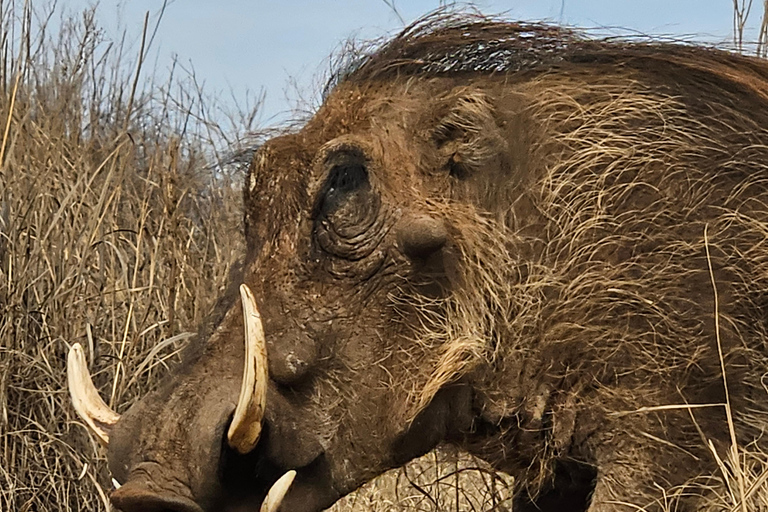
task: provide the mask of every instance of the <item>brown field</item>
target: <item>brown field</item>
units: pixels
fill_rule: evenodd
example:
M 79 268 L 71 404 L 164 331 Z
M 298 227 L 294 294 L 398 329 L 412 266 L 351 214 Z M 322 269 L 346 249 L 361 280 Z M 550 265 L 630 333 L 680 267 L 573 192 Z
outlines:
M 0 247 L 0 511 L 107 511 L 111 485 L 104 450 L 89 434 L 71 407 L 66 389 L 65 363 L 68 346 L 76 341 L 86 346 L 91 372 L 105 402 L 121 413 L 160 382 L 184 346 L 204 322 L 243 252 L 240 181 L 243 171 L 237 148 L 223 146 L 225 131 L 207 117 L 204 96 L 189 80 L 168 76 L 145 77 L 138 51 L 101 40 L 91 12 L 71 18 L 57 34 L 47 31 L 40 23 L 49 13 L 24 11 L 23 2 L 0 3 Z M 336 505 L 333 510 L 418 511 L 457 510 L 511 510 L 509 478 L 489 470 L 484 464 L 446 448 L 431 453 L 406 467 L 387 474 Z M 768 510 L 768 456 L 747 449 L 736 455 L 737 461 L 723 461 L 720 477 L 730 482 L 732 492 L 712 510 L 739 510 L 742 496 L 749 506 L 743 510 Z M 247 136 L 246 126 L 229 141 Z M 670 490 L 670 510 L 674 510 L 674 490 Z

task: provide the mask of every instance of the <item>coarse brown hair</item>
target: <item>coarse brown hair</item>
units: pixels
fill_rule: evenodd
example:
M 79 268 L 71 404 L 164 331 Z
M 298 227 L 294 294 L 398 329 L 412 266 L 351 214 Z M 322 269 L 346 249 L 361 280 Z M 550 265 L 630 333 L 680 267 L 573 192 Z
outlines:
M 537 24 L 506 23 L 479 17 L 437 16 L 418 22 L 374 52 L 358 56 L 332 77 L 330 94 L 379 82 L 442 79 L 499 89 L 501 84 L 523 100 L 522 114 L 530 124 L 529 180 L 499 183 L 477 203 L 468 205 L 460 193 L 429 204 L 434 215 L 448 219 L 460 261 L 458 288 L 438 306 L 419 297 L 398 297 L 404 303 L 417 303 L 425 313 L 418 341 L 436 354 L 425 387 L 412 387 L 410 418 L 427 405 L 440 387 L 475 374 L 486 375 L 484 413 L 506 429 L 505 442 L 527 443 L 518 459 L 528 460 L 531 495 L 552 475 L 552 461 L 579 442 L 599 451 L 596 422 L 612 422 L 644 444 L 644 436 L 666 437 L 660 429 L 672 429 L 668 457 L 678 448 L 699 459 L 711 456 L 702 437 L 725 443 L 721 362 L 728 378 L 739 442 L 754 442 L 768 420 L 762 379 L 767 363 L 768 329 L 765 312 L 768 284 L 768 63 L 712 48 L 656 41 L 590 40 L 571 30 Z M 444 124 L 464 131 L 464 165 L 481 167 L 483 152 L 505 150 L 487 137 L 506 115 L 499 97 L 474 92 L 463 94 Z M 616 489 L 641 472 L 653 472 L 656 461 L 637 458 L 632 474 L 617 474 Z M 486 447 L 486 457 L 501 460 L 503 449 Z M 538 441 L 519 433 L 529 427 L 541 437 Z M 690 408 L 689 404 L 718 410 L 706 414 Z M 680 485 L 659 472 L 661 484 Z

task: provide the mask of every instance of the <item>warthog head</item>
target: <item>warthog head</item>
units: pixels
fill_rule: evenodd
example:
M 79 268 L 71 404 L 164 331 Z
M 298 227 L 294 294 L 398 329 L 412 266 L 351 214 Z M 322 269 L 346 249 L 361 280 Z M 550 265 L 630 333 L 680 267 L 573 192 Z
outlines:
M 322 107 L 303 128 L 267 141 L 255 155 L 245 185 L 246 253 L 241 294 L 232 293 L 226 314 L 210 336 L 195 343 L 168 382 L 119 417 L 102 403 L 88 377 L 79 346 L 70 355 L 70 383 L 76 409 L 108 448 L 109 468 L 121 486 L 111 498 L 122 511 L 243 511 L 259 509 L 273 483 L 286 474 L 266 502 L 274 503 L 294 478 L 283 503 L 284 511 L 319 511 L 377 475 L 445 442 L 454 442 L 514 475 L 520 491 L 516 512 L 530 506 L 600 510 L 616 501 L 643 507 L 655 501 L 660 487 L 685 485 L 717 469 L 708 442 L 719 451 L 730 442 L 723 402 L 733 406 L 734 438 L 743 443 L 758 439 L 768 400 L 760 379 L 766 369 L 768 234 L 768 66 L 755 60 L 693 47 L 588 41 L 556 28 L 451 18 L 422 22 L 338 73 Z M 729 376 L 727 395 L 721 369 Z

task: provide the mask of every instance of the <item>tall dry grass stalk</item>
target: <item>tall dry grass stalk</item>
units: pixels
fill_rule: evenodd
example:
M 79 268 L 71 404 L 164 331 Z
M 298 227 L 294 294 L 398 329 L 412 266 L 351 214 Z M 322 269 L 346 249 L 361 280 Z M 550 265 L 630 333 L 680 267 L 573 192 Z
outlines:
M 733 0 L 733 27 L 734 45 L 738 51 L 743 51 L 743 46 L 744 30 L 751 10 L 753 1 L 751 0 Z
M 748 23 L 753 4 L 753 0 L 733 0 L 733 40 L 734 48 L 741 53 L 745 53 L 745 46 L 744 33 Z M 768 58 L 768 0 L 762 0 L 762 12 L 758 29 L 756 41 L 747 41 L 746 45 L 749 49 L 748 54 L 753 50 L 758 57 L 764 58 Z
M 127 47 L 103 42 L 92 11 L 63 18 L 56 34 L 45 26 L 60 14 L 53 9 L 34 11 L 24 2 L 1 2 L 0 7 L 0 128 L 0 463 L 0 511 L 65 510 L 106 510 L 110 479 L 104 462 L 105 452 L 90 437 L 72 409 L 66 389 L 65 359 L 70 343 L 79 342 L 88 347 L 90 369 L 103 397 L 120 412 L 151 388 L 211 307 L 242 250 L 239 178 L 213 165 L 210 121 L 201 115 L 199 90 L 181 85 L 173 76 L 159 84 L 143 79 L 136 71 L 140 58 Z

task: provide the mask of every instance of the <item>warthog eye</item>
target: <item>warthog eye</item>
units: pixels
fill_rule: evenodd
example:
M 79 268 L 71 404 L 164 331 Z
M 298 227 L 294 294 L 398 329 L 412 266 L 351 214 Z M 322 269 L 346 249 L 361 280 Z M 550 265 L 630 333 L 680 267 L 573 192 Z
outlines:
M 324 193 L 322 199 L 322 213 L 327 214 L 331 213 L 335 210 L 344 207 L 345 203 L 355 200 L 355 195 L 364 194 L 369 186 L 367 170 L 364 164 L 360 163 L 347 163 L 334 166 L 326 183 Z
M 358 260 L 368 255 L 380 240 L 382 221 L 380 214 L 381 200 L 371 182 L 367 160 L 363 152 L 357 148 L 344 147 L 329 154 L 325 160 L 327 175 L 316 199 L 315 217 L 315 236 L 321 248 L 327 252 L 351 260 Z

